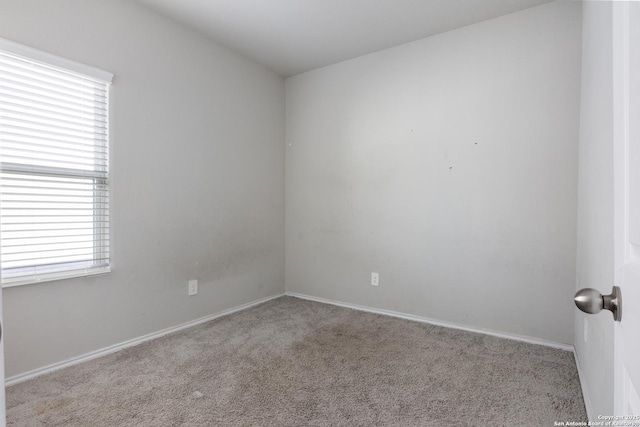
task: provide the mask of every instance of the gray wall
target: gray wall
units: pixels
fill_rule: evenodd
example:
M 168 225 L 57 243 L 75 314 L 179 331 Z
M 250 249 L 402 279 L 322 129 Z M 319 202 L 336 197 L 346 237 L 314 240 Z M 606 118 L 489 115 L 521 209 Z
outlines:
M 52 282 L 4 289 L 4 313 L 6 337 L 6 374 L 11 376 L 284 291 L 284 79 L 197 34 L 126 0 L 0 0 L 0 37 L 56 54 L 114 73 L 111 116 L 112 273 L 105 276 Z M 199 278 L 200 292 L 197 297 L 187 297 L 187 279 Z
M 575 286 L 577 153 L 580 92 L 581 6 L 578 2 L 551 3 L 292 77 L 286 80 L 286 290 L 309 295 L 412 314 L 465 325 L 570 344 L 574 338 L 572 298 Z M 369 285 L 372 270 L 381 273 L 378 289 Z
M 608 2 L 585 2 L 583 14 L 583 40 L 581 106 L 579 161 L 577 254 L 577 288 L 595 288 L 607 294 L 614 281 L 613 147 L 613 75 L 612 4 Z M 614 324 L 609 313 L 589 316 L 575 310 L 575 343 L 578 359 L 583 371 L 583 386 L 590 401 L 593 416 L 613 414 L 614 376 L 613 361 L 613 330 Z M 584 340 L 584 329 L 587 324 L 587 341 Z

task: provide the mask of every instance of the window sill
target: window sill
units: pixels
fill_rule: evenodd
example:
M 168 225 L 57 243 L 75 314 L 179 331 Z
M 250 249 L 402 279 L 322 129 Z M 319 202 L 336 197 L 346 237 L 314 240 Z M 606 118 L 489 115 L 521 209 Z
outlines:
M 61 280 L 81 277 L 85 277 L 110 273 L 111 269 L 110 266 L 96 268 L 59 272 L 26 277 L 12 278 L 2 279 L 2 288 L 6 288 L 40 283 Z

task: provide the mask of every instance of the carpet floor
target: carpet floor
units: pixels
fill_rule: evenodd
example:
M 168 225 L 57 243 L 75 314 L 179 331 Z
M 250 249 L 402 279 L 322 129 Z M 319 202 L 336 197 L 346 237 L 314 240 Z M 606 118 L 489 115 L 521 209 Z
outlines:
M 586 421 L 586 415 L 574 358 L 570 352 L 327 305 L 284 296 L 252 308 L 7 388 L 7 426 L 425 426 L 553 426 L 555 421 Z

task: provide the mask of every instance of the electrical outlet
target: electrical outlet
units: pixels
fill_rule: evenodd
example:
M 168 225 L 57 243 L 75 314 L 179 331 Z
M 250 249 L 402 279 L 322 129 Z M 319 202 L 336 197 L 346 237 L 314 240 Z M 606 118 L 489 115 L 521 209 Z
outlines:
M 196 280 L 189 280 L 188 283 L 188 294 L 189 296 L 193 296 L 197 294 L 198 292 L 198 281 Z
M 371 285 L 374 286 L 379 286 L 379 273 L 375 272 L 372 272 L 371 275 Z

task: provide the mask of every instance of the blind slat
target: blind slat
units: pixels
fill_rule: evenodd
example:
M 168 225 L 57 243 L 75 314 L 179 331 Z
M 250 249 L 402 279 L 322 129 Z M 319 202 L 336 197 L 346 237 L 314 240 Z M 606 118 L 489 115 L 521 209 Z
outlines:
M 106 94 L 95 91 L 91 95 L 80 92 L 74 94 L 73 91 L 66 91 L 56 87 L 38 84 L 34 82 L 29 83 L 30 79 L 13 78 L 0 70 L 0 85 L 8 90 L 25 94 L 27 98 L 36 95 L 54 99 L 75 104 L 80 104 L 89 106 L 100 105 L 105 106 L 107 101 Z
M 56 129 L 55 132 L 66 134 L 70 132 L 92 135 L 96 133 L 99 134 L 106 134 L 106 123 L 101 121 L 85 120 L 86 123 L 64 121 L 57 118 L 43 117 L 36 114 L 31 114 L 15 109 L 9 112 L 5 107 L 1 112 L 4 119 L 10 119 L 20 124 L 18 127 L 24 126 L 31 127 L 37 127 L 41 129 Z
M 51 73 L 44 72 L 40 69 L 22 65 L 24 64 L 13 63 L 13 64 L 0 60 L 0 72 L 4 71 L 7 78 L 28 78 L 26 84 L 43 84 L 66 89 L 72 91 L 77 91 L 85 93 L 104 92 L 103 88 L 99 85 L 85 80 L 62 78 L 60 74 L 56 75 Z
M 87 144 L 77 144 L 65 142 L 54 141 L 50 139 L 41 138 L 38 140 L 30 140 L 30 138 L 24 138 L 21 140 L 3 137 L 4 150 L 24 150 L 29 153 L 40 155 L 64 155 L 71 158 L 80 158 L 85 159 L 94 157 L 100 160 L 108 158 L 108 153 L 104 147 L 93 147 Z M 0 136 L 3 136 L 3 132 L 0 132 Z
M 56 134 L 39 132 L 22 127 L 15 127 L 10 129 L 8 128 L 0 129 L 0 136 L 4 139 L 10 139 L 12 135 L 20 137 L 27 137 L 45 142 L 49 141 L 65 143 L 69 144 L 73 143 L 85 146 L 90 146 L 95 139 L 91 139 L 72 137 L 69 135 L 64 135 L 60 136 Z M 103 140 L 103 144 L 106 144 L 106 138 L 102 137 L 97 139 Z
M 75 169 L 91 171 L 94 166 L 102 165 L 106 166 L 106 159 L 93 159 L 73 158 L 65 159 L 65 156 L 56 154 L 39 153 L 39 156 L 29 156 L 29 150 L 24 150 L 18 151 L 14 149 L 5 148 L 3 155 L 3 159 L 13 162 L 25 165 L 30 164 L 44 166 L 50 166 L 55 167 L 60 166 L 71 169 Z
M 53 135 L 64 140 L 69 137 L 83 139 L 87 140 L 106 139 L 106 129 L 102 128 L 97 128 L 92 131 L 86 130 L 76 130 L 54 125 L 43 123 L 39 123 L 29 120 L 30 118 L 26 116 L 20 119 L 15 119 L 7 115 L 3 115 L 0 119 L 0 125 L 9 131 L 13 130 L 16 133 L 20 133 L 25 130 L 41 135 Z
M 8 248 L 17 247 L 34 247 L 38 246 L 43 248 L 48 247 L 54 247 L 66 244 L 67 243 L 60 243 L 56 236 L 51 236 L 47 238 L 37 238 L 39 239 L 29 238 L 13 239 L 5 245 Z M 69 243 L 81 244 L 88 243 L 93 244 L 93 234 L 84 234 L 80 235 L 68 235 L 67 238 Z
M 0 57 L 1 62 L 17 67 L 31 69 L 38 66 L 38 71 L 42 74 L 53 76 L 61 80 L 66 80 L 81 83 L 87 85 L 94 85 L 101 86 L 112 81 L 112 74 L 99 71 L 102 77 L 98 77 L 92 73 L 87 73 L 86 66 L 76 63 L 73 64 L 74 70 L 68 69 L 71 65 L 71 61 L 15 43 L 2 39 L 0 42 L 0 49 L 5 54 Z M 77 67 L 78 65 L 86 70 L 80 71 Z M 70 65 L 63 65 L 60 60 Z
M 15 102 L 10 102 L 7 100 L 3 100 L 0 103 L 0 114 L 6 114 L 10 111 L 27 115 L 39 119 L 52 119 L 63 124 L 87 126 L 92 127 L 96 125 L 106 128 L 107 124 L 103 117 L 95 115 L 83 114 L 69 114 L 51 109 L 38 108 L 28 105 Z
M 16 145 L 21 145 L 25 147 L 49 147 L 52 149 L 58 149 L 71 150 L 83 153 L 88 152 L 94 153 L 98 156 L 108 157 L 107 147 L 102 146 L 98 147 L 85 143 L 79 143 L 68 141 L 56 141 L 51 139 L 27 137 L 0 131 L 4 144 L 11 146 Z
M 39 164 L 32 164 L 1 162 L 0 167 L 3 172 L 7 172 L 58 177 L 72 177 L 88 179 L 91 178 L 102 178 L 106 181 L 107 175 L 106 165 L 100 170 L 96 170 L 73 168 L 51 166 Z M 100 184 L 96 180 L 95 185 Z
M 34 109 L 35 112 L 42 111 L 49 113 L 59 114 L 76 119 L 92 116 L 96 120 L 101 120 L 105 122 L 107 117 L 106 109 L 89 108 L 79 107 L 72 104 L 49 101 L 45 99 L 33 97 L 25 97 L 15 93 L 11 93 L 5 90 L 0 92 L 0 100 L 6 105 L 15 105 Z
M 0 96 L 8 96 L 20 99 L 32 100 L 49 104 L 64 106 L 68 108 L 74 109 L 90 113 L 95 110 L 105 111 L 107 107 L 106 103 L 99 101 L 93 101 L 81 99 L 74 99 L 71 97 L 64 97 L 53 93 L 49 93 L 43 90 L 29 90 L 23 87 L 19 89 L 15 86 L 8 86 L 0 86 Z M 0 80 L 0 85 L 3 83 Z
M 34 76 L 27 73 L 20 75 L 7 70 L 0 67 L 0 83 L 7 87 L 16 88 L 32 93 L 36 93 L 41 94 L 45 93 L 49 96 L 54 96 L 63 99 L 73 100 L 73 102 L 77 102 L 82 101 L 90 103 L 106 103 L 106 93 L 95 90 L 87 91 L 80 87 L 72 87 L 35 79 Z
M 66 236 L 77 238 L 86 237 L 92 237 L 93 233 L 91 229 L 79 229 L 77 233 L 72 233 L 60 234 L 60 230 L 56 230 L 58 233 L 39 233 L 38 237 L 30 237 L 32 236 L 16 233 L 12 233 L 16 236 L 5 236 L 4 239 L 8 241 L 10 245 L 12 241 L 16 241 L 33 242 L 47 242 L 51 239 L 55 239 Z

